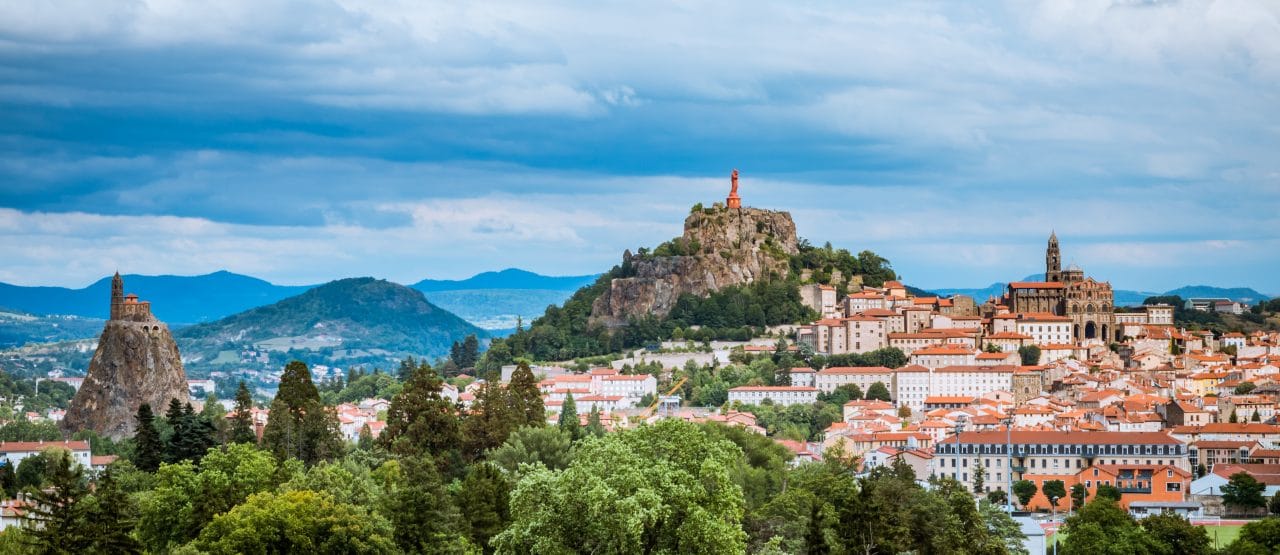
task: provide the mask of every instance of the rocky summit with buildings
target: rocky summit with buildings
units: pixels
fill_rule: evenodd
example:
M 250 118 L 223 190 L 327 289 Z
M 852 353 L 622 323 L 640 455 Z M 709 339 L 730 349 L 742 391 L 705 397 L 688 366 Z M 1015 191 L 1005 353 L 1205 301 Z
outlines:
M 789 258 L 799 250 L 795 224 L 788 212 L 742 207 L 737 191 L 737 175 L 735 170 L 731 192 L 725 204 L 717 203 L 708 209 L 696 205 L 685 221 L 682 236 L 650 252 L 624 253 L 621 276 L 613 279 L 592 306 L 592 320 L 611 326 L 625 325 L 629 318 L 648 315 L 667 316 L 681 295 L 688 294 L 703 296 L 726 286 L 746 284 L 773 276 L 785 278 L 790 270 Z
M 136 295 L 124 293 L 123 279 L 117 274 L 112 278 L 110 318 L 105 325 L 85 379 L 73 398 L 61 425 L 68 432 L 91 429 L 102 435 L 118 439 L 131 435 L 134 431 L 136 414 L 140 404 L 149 403 L 157 413 L 162 413 L 173 398 L 185 403 L 189 399 L 188 384 L 178 348 L 167 326 L 152 315 L 149 301 L 140 301 Z

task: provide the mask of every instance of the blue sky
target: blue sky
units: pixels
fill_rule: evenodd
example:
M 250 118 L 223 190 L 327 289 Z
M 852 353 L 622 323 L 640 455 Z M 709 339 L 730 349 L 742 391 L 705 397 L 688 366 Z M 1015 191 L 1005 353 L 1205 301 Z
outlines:
M 887 256 L 910 283 L 926 287 L 979 286 L 1040 271 L 1046 235 L 1058 231 L 1065 258 L 1121 288 L 1159 290 L 1198 282 L 1280 293 L 1280 6 L 1271 0 L 918 3 L 910 2 L 436 2 L 260 0 L 215 2 L 56 0 L 0 4 L 0 259 L 0 282 L 81 286 L 109 272 L 193 274 L 225 269 L 284 283 L 312 283 L 356 274 L 410 282 L 515 266 L 551 275 L 601 272 L 619 260 L 622 249 L 654 245 L 677 234 L 690 204 L 723 199 L 732 167 L 740 169 L 746 204 L 791 211 L 802 237 Z

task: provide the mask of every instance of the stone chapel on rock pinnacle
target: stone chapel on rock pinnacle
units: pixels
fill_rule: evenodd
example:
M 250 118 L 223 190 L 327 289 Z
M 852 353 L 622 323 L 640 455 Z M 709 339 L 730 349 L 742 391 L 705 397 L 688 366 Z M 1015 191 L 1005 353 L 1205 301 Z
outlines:
M 152 315 L 149 302 L 139 300 L 136 294 L 125 294 L 122 277 L 117 272 L 112 280 L 110 318 L 105 325 L 84 381 L 72 400 L 62 424 L 64 431 L 73 432 L 83 429 L 91 429 L 102 435 L 118 439 L 131 435 L 135 427 L 135 415 L 141 403 L 149 403 L 155 413 L 163 413 L 172 398 L 184 403 L 189 400 L 187 381 L 178 348 L 167 326 Z

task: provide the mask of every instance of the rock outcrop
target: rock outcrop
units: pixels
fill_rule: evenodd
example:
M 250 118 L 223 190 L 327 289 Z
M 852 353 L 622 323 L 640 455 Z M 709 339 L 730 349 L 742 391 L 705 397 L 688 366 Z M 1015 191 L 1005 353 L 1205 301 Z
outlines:
M 624 325 L 629 318 L 647 315 L 666 316 L 682 294 L 704 295 L 726 286 L 749 283 L 772 276 L 785 277 L 789 271 L 789 257 L 798 252 L 796 228 L 789 213 L 752 208 L 726 208 L 718 204 L 710 209 L 696 209 L 685 219 L 683 236 L 657 249 L 653 254 L 624 255 L 623 267 L 624 277 L 613 279 L 608 288 L 592 305 L 592 320 L 613 327 Z
M 189 398 L 187 381 L 178 348 L 167 326 L 153 317 L 148 303 L 140 302 L 132 295 L 126 297 L 122 294 L 123 286 L 117 273 L 113 283 L 111 319 L 105 325 L 84 382 L 73 398 L 62 423 L 63 428 L 69 432 L 90 428 L 102 435 L 118 439 L 129 436 L 134 432 L 136 411 L 142 403 L 149 403 L 157 414 L 163 413 L 172 398 L 185 403 Z

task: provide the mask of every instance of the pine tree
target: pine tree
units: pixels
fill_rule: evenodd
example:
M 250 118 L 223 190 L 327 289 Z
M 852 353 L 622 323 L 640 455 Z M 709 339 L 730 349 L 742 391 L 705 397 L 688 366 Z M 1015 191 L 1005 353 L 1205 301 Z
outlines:
M 479 342 L 476 334 L 469 334 L 463 341 L 461 347 L 461 359 L 456 361 L 459 367 L 464 368 L 470 368 L 475 366 L 479 358 Z
M 93 497 L 96 501 L 87 512 L 87 519 L 93 531 L 93 545 L 89 551 L 97 553 L 141 553 L 141 547 L 131 534 L 136 522 L 134 515 L 134 508 L 127 493 L 121 490 L 115 480 L 113 472 L 109 467 L 97 481 Z
M 388 514 L 394 528 L 394 539 L 405 553 L 446 553 L 446 545 L 457 543 L 460 538 L 458 532 L 461 522 L 459 513 L 443 486 L 433 460 L 429 457 L 403 458 L 404 481 L 389 497 L 390 510 Z
M 182 417 L 183 421 L 184 434 L 178 447 L 182 459 L 186 459 L 198 464 L 210 448 L 214 447 L 218 444 L 217 437 L 217 429 L 204 413 L 195 413 L 191 404 L 187 403 L 184 408 Z
M 254 430 L 252 415 L 253 402 L 251 394 L 243 379 L 239 384 L 235 399 L 235 410 L 232 422 L 229 441 L 233 443 L 240 443 L 257 444 L 257 436 Z
M 133 462 L 136 467 L 147 472 L 155 472 L 164 458 L 165 446 L 155 425 L 155 417 L 149 404 L 143 403 L 139 408 L 136 417 L 137 423 L 134 437 L 135 449 Z
M 386 417 L 387 425 L 376 441 L 397 455 L 414 457 L 424 455 L 440 458 L 451 452 L 458 453 L 463 443 L 460 418 L 457 406 L 442 396 L 443 381 L 424 361 L 413 373 L 400 392 L 393 397 Z
M 86 514 L 86 506 L 80 502 L 88 493 L 82 468 L 73 462 L 69 452 L 60 449 L 50 453 L 54 460 L 47 478 L 49 488 L 31 488 L 28 493 L 31 502 L 23 518 L 27 524 L 27 530 L 33 546 L 41 553 L 87 553 L 94 542 L 94 533 Z
M 171 431 L 165 443 L 164 455 L 165 462 L 176 463 L 184 459 L 182 447 L 186 442 L 186 421 L 183 417 L 183 404 L 175 398 L 170 400 L 165 417 Z
M 508 389 L 486 382 L 476 392 L 476 397 L 471 406 L 471 411 L 463 423 L 464 455 L 469 460 L 479 459 L 485 451 L 495 448 L 502 444 L 511 432 L 523 423 L 523 416 L 512 408 Z
M 263 435 L 263 444 L 279 458 L 297 458 L 309 466 L 340 454 L 342 447 L 335 414 L 324 406 L 320 399 L 318 390 L 311 379 L 310 372 L 305 363 L 295 360 L 286 365 L 277 394 L 272 402 L 268 419 Z
M 572 441 L 576 441 L 582 437 L 582 432 L 576 408 L 576 404 L 571 393 L 569 393 L 564 400 L 558 422 L 559 429 Z
M 516 426 L 531 426 L 540 427 L 546 425 L 546 415 L 542 400 L 542 396 L 535 377 L 526 361 L 520 361 L 512 374 L 508 387 L 512 407 L 516 418 L 522 419 Z
M 400 382 L 407 383 L 412 377 L 417 368 L 417 364 L 415 360 L 411 355 L 402 360 L 400 363 L 397 375 Z
M 594 436 L 599 437 L 603 436 L 605 434 L 605 430 L 602 421 L 601 411 L 599 405 L 593 405 L 588 420 L 587 433 Z
M 457 505 L 462 517 L 470 531 L 470 537 L 477 545 L 488 546 L 490 539 L 502 531 L 510 521 L 509 499 L 512 486 L 498 468 L 489 462 L 471 466 L 457 493 Z

